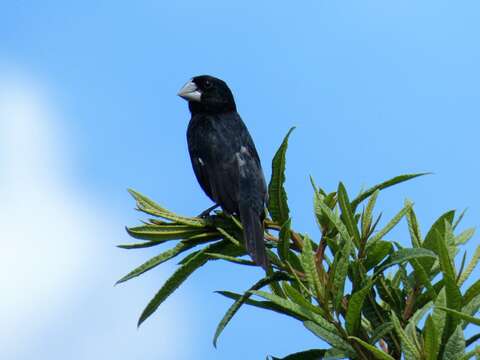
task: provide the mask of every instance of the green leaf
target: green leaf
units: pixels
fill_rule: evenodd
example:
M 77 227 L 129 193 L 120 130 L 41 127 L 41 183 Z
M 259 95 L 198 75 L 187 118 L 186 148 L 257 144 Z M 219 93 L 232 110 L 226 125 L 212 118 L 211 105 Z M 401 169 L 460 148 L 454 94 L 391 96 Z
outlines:
M 256 263 L 250 260 L 240 258 L 232 256 L 225 255 L 217 253 L 206 253 L 204 254 L 213 259 L 223 260 L 234 263 L 242 265 L 253 266 L 257 266 Z
M 297 304 L 273 294 L 261 291 L 250 291 L 254 294 L 269 300 L 283 308 L 305 318 L 310 320 L 303 323 L 307 328 L 334 347 L 349 352 L 354 353 L 352 347 L 340 336 L 336 327 L 321 316 Z
M 272 161 L 272 173 L 271 180 L 268 187 L 269 198 L 268 205 L 268 209 L 273 220 L 279 224 L 283 224 L 289 219 L 289 210 L 287 200 L 287 195 L 284 188 L 285 177 L 286 155 L 288 144 L 288 140 L 290 135 L 295 128 L 293 126 L 288 132 L 276 153 Z
M 416 310 L 413 315 L 409 319 L 405 330 L 408 335 L 414 342 L 419 349 L 422 347 L 418 338 L 418 326 L 420 321 L 424 318 L 427 313 L 431 308 L 433 304 L 432 300 L 422 307 Z
M 291 230 L 290 232 L 291 224 L 291 219 L 288 219 L 281 227 L 279 234 L 278 251 L 281 260 L 284 260 L 282 261 L 288 260 L 289 256 L 290 242 Z
M 187 242 L 190 244 L 196 244 L 196 245 L 205 243 L 220 239 L 219 233 L 215 232 L 202 232 L 204 233 L 199 233 L 195 235 L 192 235 L 183 239 L 183 242 Z M 129 244 L 117 245 L 118 248 L 127 249 L 133 249 L 146 248 L 156 246 L 163 244 L 166 240 L 151 240 L 153 241 L 148 241 L 140 243 Z
M 474 235 L 475 233 L 475 228 L 471 228 L 467 229 L 458 235 L 455 239 L 455 243 L 458 245 L 467 243 Z
M 436 230 L 437 238 L 436 251 L 438 255 L 441 269 L 442 270 L 446 293 L 446 303 L 447 307 L 456 310 L 461 310 L 463 301 L 461 293 L 456 281 L 456 276 L 453 261 L 450 257 L 447 246 L 446 237 L 448 232 L 445 232 L 443 237 L 438 230 Z M 451 316 L 447 316 L 443 337 L 444 340 L 449 338 L 456 328 L 459 322 L 458 319 L 452 318 Z
M 466 281 L 473 271 L 477 265 L 480 260 L 480 244 L 476 249 L 472 258 L 467 266 L 467 267 L 460 277 L 460 278 L 458 282 L 458 286 L 460 286 Z
M 341 301 L 344 295 L 345 282 L 348 275 L 348 271 L 350 262 L 350 256 L 352 245 L 352 238 L 348 237 L 342 247 L 341 251 L 337 251 L 335 255 L 333 266 L 333 283 L 334 301 L 335 307 L 339 312 L 341 308 Z
M 476 325 L 480 326 L 480 318 L 476 318 L 462 312 L 458 311 L 445 307 L 438 306 L 437 308 L 448 313 L 457 318 Z
M 180 241 L 175 247 L 164 252 L 152 258 L 135 269 L 117 281 L 116 285 L 117 284 L 125 282 L 146 272 L 150 270 L 164 262 L 167 261 L 181 253 L 195 246 L 196 244 L 185 243 Z
M 271 360 L 318 360 L 323 359 L 327 351 L 328 350 L 313 349 L 311 350 L 310 350 L 294 353 L 287 356 L 283 358 L 271 357 Z
M 256 291 L 252 290 L 251 293 L 264 298 L 291 312 L 296 314 L 302 317 L 316 322 L 329 330 L 333 332 L 337 332 L 335 326 L 326 321 L 323 317 L 312 311 L 288 300 L 274 294 L 262 291 Z
M 405 214 L 409 212 L 413 204 L 407 201 L 405 206 L 397 213 L 387 225 L 370 239 L 367 244 L 367 249 L 368 249 L 374 244 L 381 239 L 396 226 L 405 215 Z
M 346 240 L 351 238 L 348 231 L 346 227 L 339 217 L 322 201 L 321 195 L 316 194 L 315 211 L 317 218 L 321 217 L 322 214 L 324 214 L 334 226 L 335 228 L 340 234 L 343 239 Z
M 438 294 L 437 298 L 434 301 L 434 309 L 432 314 L 432 318 L 434 325 L 435 328 L 440 337 L 440 342 L 441 340 L 441 336 L 444 331 L 445 326 L 446 322 L 446 313 L 440 310 L 439 311 L 439 307 L 445 307 L 446 305 L 446 292 L 444 287 Z
M 432 284 L 431 283 L 430 278 L 426 271 L 421 264 L 417 259 L 412 259 L 409 261 L 412 266 L 414 270 L 413 275 L 415 277 L 416 285 L 417 288 L 421 288 L 423 286 L 427 287 L 428 290 L 435 294 L 436 294 L 436 292 Z
M 394 327 L 402 343 L 402 348 L 405 355 L 407 357 L 415 359 L 421 359 L 420 354 L 418 350 L 415 345 L 402 327 L 398 318 L 392 310 L 391 316 Z
M 420 229 L 416 215 L 412 207 L 410 209 L 407 213 L 407 218 L 408 226 L 410 234 L 412 246 L 416 248 L 416 247 L 420 247 L 422 242 L 422 238 Z
M 468 209 L 469 208 L 465 208 L 460 214 L 457 219 L 454 223 L 453 226 L 453 230 L 455 230 L 462 220 Z
M 351 207 L 354 212 L 356 207 L 363 201 L 372 195 L 375 191 L 384 189 L 395 185 L 412 179 L 417 177 L 427 175 L 431 173 L 418 173 L 416 174 L 409 174 L 397 176 L 393 178 L 382 183 L 376 185 L 363 192 L 354 199 L 351 203 Z
M 349 336 L 350 339 L 354 339 L 356 341 L 366 349 L 368 350 L 374 355 L 375 359 L 386 360 L 394 360 L 396 359 L 383 351 L 368 343 L 358 338 L 353 336 Z
M 290 311 L 270 301 L 259 301 L 250 299 L 246 299 L 243 304 L 245 304 L 259 308 L 276 312 L 283 315 L 286 315 L 295 319 L 303 322 L 306 318 Z M 243 295 L 227 291 L 217 291 L 215 292 L 228 298 L 236 301 L 242 297 Z
M 457 327 L 446 343 L 444 352 L 443 356 L 443 360 L 460 360 L 465 352 L 465 341 L 462 329 L 459 325 Z
M 320 282 L 315 262 L 315 258 L 312 247 L 310 238 L 305 234 L 304 241 L 304 245 L 302 250 L 301 257 L 302 266 L 304 269 L 306 277 L 310 287 L 315 293 L 321 302 L 324 298 L 324 289 Z
M 467 304 L 475 298 L 480 294 L 480 279 L 479 279 L 470 286 L 465 293 L 463 300 L 465 305 Z
M 351 356 L 355 356 L 355 352 L 349 343 L 339 336 L 336 330 L 331 330 L 324 327 L 312 321 L 305 321 L 304 324 L 305 327 L 317 336 L 335 348 L 339 349 L 346 352 Z
M 426 320 L 423 333 L 424 341 L 424 352 L 426 356 L 426 360 L 438 360 L 438 354 L 440 349 L 441 341 L 441 335 L 442 329 L 437 329 L 434 322 L 433 317 L 429 315 Z
M 133 196 L 137 203 L 137 206 L 139 210 L 148 214 L 160 217 L 169 220 L 177 222 L 181 224 L 194 226 L 197 227 L 203 227 L 207 226 L 207 222 L 203 219 L 197 218 L 191 218 L 180 216 L 165 209 L 148 198 L 137 192 L 131 189 L 128 189 L 128 192 Z
M 369 249 L 367 253 L 367 256 L 364 262 L 364 265 L 367 271 L 378 265 L 386 256 L 392 252 L 393 246 L 391 242 L 384 241 L 380 240 L 373 244 Z
M 223 235 L 224 239 L 229 240 L 229 241 L 237 246 L 241 247 L 242 246 L 240 242 L 234 237 L 225 230 L 223 228 L 217 227 L 217 230 Z
M 314 305 L 309 301 L 299 292 L 294 288 L 287 283 L 283 283 L 283 288 L 290 300 L 299 305 L 307 309 L 312 312 L 317 313 L 320 315 L 324 314 L 323 310 L 318 307 Z
M 223 251 L 224 253 L 229 252 L 235 255 L 238 254 L 242 254 L 243 252 L 226 240 L 222 240 L 222 241 L 206 246 L 192 257 L 178 269 L 172 275 L 163 285 L 146 307 L 139 318 L 138 325 L 139 326 L 150 316 L 155 312 L 162 302 L 178 288 L 194 271 L 205 264 L 210 258 L 205 253 L 219 252 Z
M 223 317 L 217 327 L 213 340 L 214 347 L 218 346 L 217 345 L 217 341 L 220 335 L 224 329 L 246 300 L 252 295 L 251 290 L 257 290 L 273 282 L 289 278 L 283 273 L 278 272 L 262 279 L 256 283 L 246 292 L 238 299 L 232 304 Z
M 365 287 L 360 290 L 353 293 L 350 299 L 349 299 L 347 312 L 345 318 L 347 332 L 352 335 L 357 333 L 360 324 L 361 318 L 361 312 L 365 298 L 370 292 L 373 284 L 371 281 Z
M 420 248 L 404 248 L 406 249 L 401 249 L 395 252 L 388 257 L 383 263 L 379 265 L 379 267 L 375 269 L 375 273 L 379 274 L 391 266 L 415 259 L 424 258 L 431 258 L 436 259 L 437 257 L 435 253 L 429 250 Z
M 480 295 L 476 296 L 478 297 L 473 298 L 470 302 L 465 304 L 461 310 L 461 312 L 465 313 L 472 316 L 476 315 L 477 313 L 480 309 Z M 468 322 L 464 322 L 462 325 L 463 329 L 464 328 L 468 325 Z
M 357 224 L 355 220 L 355 215 L 352 210 L 350 206 L 350 201 L 346 190 L 343 184 L 340 181 L 338 188 L 338 200 L 340 207 L 342 211 L 342 218 L 346 226 L 349 233 L 353 238 L 358 248 L 360 245 L 360 234 L 358 230 Z
M 197 227 L 193 227 L 188 225 L 164 226 L 154 225 L 145 225 L 136 227 L 126 228 L 129 235 L 134 238 L 146 240 L 164 241 L 168 240 L 181 239 L 187 238 L 190 236 L 203 233 L 205 230 L 201 228 Z
M 433 251 L 437 253 L 436 249 L 438 241 L 438 237 L 440 234 L 440 238 L 443 238 L 446 230 L 445 225 L 445 221 L 452 223 L 455 215 L 455 211 L 448 211 L 438 218 L 432 226 L 428 232 L 422 245 L 425 248 Z M 431 269 L 436 259 L 430 258 L 426 258 L 419 261 L 428 274 L 430 274 Z
M 393 323 L 391 322 L 386 322 L 384 323 L 383 323 L 377 327 L 375 327 L 373 332 L 370 338 L 371 343 L 374 344 L 394 329 Z
M 363 214 L 362 215 L 362 238 L 366 239 L 368 237 L 371 230 L 373 215 L 373 209 L 374 209 L 377 198 L 380 192 L 381 191 L 377 189 L 372 195 L 370 198 L 366 208 Z

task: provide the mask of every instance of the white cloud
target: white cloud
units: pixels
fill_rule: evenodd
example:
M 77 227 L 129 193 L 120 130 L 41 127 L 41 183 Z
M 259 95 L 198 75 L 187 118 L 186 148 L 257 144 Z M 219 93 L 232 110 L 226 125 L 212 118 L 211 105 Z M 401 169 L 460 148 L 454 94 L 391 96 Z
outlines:
M 111 282 L 129 268 L 124 264 L 114 264 L 119 259 L 110 230 L 117 236 L 122 225 L 107 219 L 103 210 L 101 222 L 98 215 L 103 206 L 83 191 L 74 187 L 64 168 L 68 150 L 59 140 L 62 136 L 58 125 L 59 116 L 53 111 L 46 91 L 25 77 L 0 72 L 0 325 L 0 359 L 16 359 L 47 358 L 52 359 L 141 358 L 188 358 L 188 352 L 182 344 L 186 339 L 184 322 L 179 314 L 184 313 L 186 304 L 170 304 L 169 313 L 162 312 L 162 319 L 156 318 L 153 326 L 138 332 L 133 321 L 150 291 L 137 286 L 127 298 L 126 290 L 114 289 Z

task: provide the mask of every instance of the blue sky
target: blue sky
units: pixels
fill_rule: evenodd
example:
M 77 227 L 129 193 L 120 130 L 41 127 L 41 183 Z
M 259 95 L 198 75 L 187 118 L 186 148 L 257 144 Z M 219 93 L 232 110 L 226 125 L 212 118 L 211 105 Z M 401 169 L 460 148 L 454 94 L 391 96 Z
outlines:
M 386 218 L 400 209 L 405 198 L 413 199 L 424 231 L 437 216 L 449 209 L 469 208 L 463 226 L 476 226 L 480 223 L 478 142 L 480 111 L 480 45 L 479 2 L 436 1 L 339 1 L 265 2 L 185 1 L 180 2 L 140 1 L 134 2 L 92 1 L 73 2 L 49 1 L 13 1 L 3 4 L 0 16 L 0 93 L 12 109 L 3 112 L 1 159 L 3 192 L 7 199 L 0 210 L 3 218 L 3 271 L 11 295 L 0 303 L 8 327 L 1 349 L 7 349 L 5 359 L 30 359 L 34 356 L 53 359 L 139 358 L 214 359 L 254 359 L 322 346 L 293 321 L 245 307 L 222 334 L 217 351 L 210 345 L 214 329 L 230 302 L 212 292 L 221 289 L 243 291 L 262 273 L 257 269 L 236 269 L 217 263 L 194 275 L 138 332 L 134 326 L 140 311 L 174 267 L 167 265 L 115 289 L 113 282 L 159 250 L 124 252 L 113 247 L 129 240 L 122 227 L 140 220 L 125 189 L 131 186 L 175 211 L 194 215 L 211 204 L 194 180 L 186 149 L 185 132 L 189 116 L 186 105 L 175 93 L 191 76 L 208 73 L 225 79 L 234 92 L 239 110 L 256 142 L 266 173 L 270 177 L 270 161 L 287 128 L 296 124 L 288 155 L 287 184 L 295 228 L 318 236 L 312 216 L 309 174 L 322 186 L 332 191 L 342 179 L 351 193 L 401 173 L 429 171 L 436 173 L 385 192 L 379 202 Z M 14 230 L 29 218 L 40 230 L 20 232 Z M 406 226 L 392 237 L 406 244 Z M 10 274 L 19 263 L 25 263 L 17 278 Z

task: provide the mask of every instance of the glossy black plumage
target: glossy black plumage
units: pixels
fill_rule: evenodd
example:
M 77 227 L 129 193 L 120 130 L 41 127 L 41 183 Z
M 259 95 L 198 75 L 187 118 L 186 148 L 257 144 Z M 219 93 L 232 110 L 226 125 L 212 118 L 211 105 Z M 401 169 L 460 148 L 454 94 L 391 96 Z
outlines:
M 263 227 L 264 211 L 267 195 L 266 185 L 259 157 L 252 139 L 245 125 L 237 112 L 233 96 L 229 88 L 222 80 L 209 76 L 199 76 L 192 79 L 178 94 L 189 101 L 189 107 L 192 116 L 188 126 L 187 135 L 188 146 L 192 164 L 197 179 L 205 193 L 227 213 L 232 214 L 238 214 L 243 225 L 246 248 L 256 263 L 266 269 L 268 264 L 264 241 L 264 231 Z

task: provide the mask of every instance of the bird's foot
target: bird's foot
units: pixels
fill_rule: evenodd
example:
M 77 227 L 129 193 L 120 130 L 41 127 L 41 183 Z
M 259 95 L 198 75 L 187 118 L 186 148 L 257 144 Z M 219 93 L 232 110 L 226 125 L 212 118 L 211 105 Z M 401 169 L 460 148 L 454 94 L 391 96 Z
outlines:
M 217 204 L 214 205 L 205 210 L 196 217 L 202 218 L 204 219 L 209 217 L 210 216 L 210 212 L 215 209 L 219 207 L 219 205 Z

